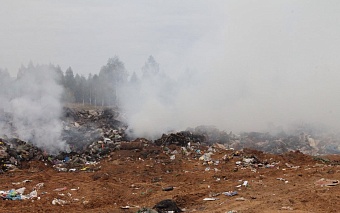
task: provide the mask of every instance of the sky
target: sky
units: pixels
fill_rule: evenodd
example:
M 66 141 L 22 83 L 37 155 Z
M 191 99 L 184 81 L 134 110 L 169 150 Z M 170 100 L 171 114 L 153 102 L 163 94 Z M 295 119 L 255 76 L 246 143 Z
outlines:
M 0 15 L 0 24 L 1 28 L 0 39 L 1 52 L 0 59 L 0 67 L 8 69 L 12 74 L 16 73 L 21 64 L 27 65 L 30 60 L 34 63 L 51 63 L 60 65 L 64 71 L 71 66 L 75 72 L 86 75 L 90 73 L 97 73 L 110 57 L 119 56 L 130 72 L 139 71 L 149 56 L 153 55 L 159 63 L 164 64 L 164 69 L 173 69 L 171 64 L 181 62 L 183 57 L 196 43 L 200 39 L 208 33 L 218 31 L 226 22 L 223 9 L 224 1 L 212 1 L 208 4 L 204 1 L 89 1 L 85 0 L 63 1 L 9 1 L 5 0 L 1 2 Z
M 110 57 L 119 56 L 130 74 L 136 71 L 138 75 L 148 57 L 152 54 L 160 66 L 161 71 L 181 81 L 174 103 L 170 109 L 153 99 L 140 105 L 141 112 L 136 112 L 133 121 L 137 127 L 145 126 L 146 116 L 151 127 L 165 122 L 183 127 L 203 124 L 213 124 L 228 130 L 262 130 L 270 123 L 278 124 L 295 122 L 319 122 L 340 129 L 340 96 L 338 83 L 340 76 L 340 56 L 339 52 L 340 40 L 340 3 L 336 1 L 316 1 L 312 0 L 286 1 L 247 1 L 207 0 L 165 1 L 157 0 L 115 1 L 102 0 L 92 1 L 81 0 L 37 1 L 2 0 L 0 10 L 0 68 L 6 68 L 14 77 L 21 64 L 27 65 L 30 61 L 41 64 L 51 63 L 60 65 L 64 72 L 70 65 L 75 73 L 86 75 L 90 73 L 97 73 Z M 187 72 L 195 76 L 195 80 L 189 82 Z M 180 113 L 176 121 L 168 122 Z M 159 111 L 160 117 L 152 116 Z M 137 125 L 136 118 L 143 122 Z

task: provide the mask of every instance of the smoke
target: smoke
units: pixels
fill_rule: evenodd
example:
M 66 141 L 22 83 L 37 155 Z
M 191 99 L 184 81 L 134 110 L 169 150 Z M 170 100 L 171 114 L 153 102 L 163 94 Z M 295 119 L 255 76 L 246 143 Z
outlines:
M 135 93 L 129 92 L 122 101 L 123 107 L 126 111 L 129 124 L 135 135 L 147 136 L 153 138 L 159 137 L 161 133 L 171 130 L 180 130 L 201 125 L 213 125 L 223 130 L 236 132 L 247 131 L 269 131 L 274 129 L 291 130 L 297 124 L 306 124 L 321 127 L 330 131 L 340 131 L 340 121 L 336 118 L 340 116 L 338 84 L 340 66 L 337 53 L 331 44 L 338 42 L 334 32 L 339 32 L 339 28 L 324 12 L 316 13 L 319 19 L 317 23 L 310 19 L 304 20 L 305 16 L 310 17 L 311 12 L 317 9 L 304 10 L 298 4 L 295 8 L 288 7 L 284 9 L 271 5 L 271 9 L 267 15 L 261 5 L 253 5 L 254 9 L 242 11 L 238 8 L 239 14 L 233 12 L 231 7 L 228 13 L 228 22 L 216 29 L 201 36 L 195 43 L 181 54 L 182 59 L 171 67 L 161 55 L 160 71 L 163 75 L 154 75 L 153 80 L 141 78 Z M 295 9 L 300 13 L 294 13 Z
M 55 71 L 52 66 L 38 65 L 35 68 L 31 63 L 27 68 L 23 67 L 19 70 L 17 79 L 6 78 L 2 80 L 8 85 L 2 85 L 1 101 L 0 106 L 3 110 L 3 114 L 9 115 L 12 119 L 8 120 L 2 121 L 2 135 L 5 135 L 9 137 L 17 137 L 22 140 L 30 142 L 52 154 L 55 154 L 60 151 L 65 151 L 69 149 L 63 140 L 60 139 L 62 128 L 60 118 L 62 107 L 60 99 L 63 90 L 61 85 L 57 84 L 57 76 Z

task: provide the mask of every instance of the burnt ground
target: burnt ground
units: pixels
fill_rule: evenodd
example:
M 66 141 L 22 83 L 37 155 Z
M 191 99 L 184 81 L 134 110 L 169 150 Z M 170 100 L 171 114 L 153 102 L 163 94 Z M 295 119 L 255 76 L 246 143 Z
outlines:
M 211 161 L 205 162 L 200 160 L 194 154 L 186 155 L 182 153 L 180 147 L 170 147 L 178 152 L 173 160 L 170 159 L 171 154 L 166 154 L 161 146 L 148 145 L 138 150 L 115 150 L 92 166 L 88 165 L 81 170 L 73 172 L 57 172 L 50 163 L 39 161 L 30 161 L 25 164 L 22 169 L 15 169 L 0 175 L 0 190 L 17 189 L 21 187 L 26 187 L 26 194 L 37 188 L 38 198 L 23 200 L 0 200 L 0 206 L 1 212 L 124 212 L 138 212 L 142 207 L 151 208 L 157 203 L 165 199 L 172 199 L 184 212 L 240 212 L 244 213 L 257 212 L 337 212 L 340 207 L 340 185 L 326 186 L 315 183 L 322 178 L 334 180 L 340 180 L 340 168 L 338 164 L 340 159 L 339 155 L 325 156 L 317 158 L 297 152 L 290 152 L 278 155 L 268 154 L 253 150 L 245 150 L 238 152 L 230 150 L 214 149 Z M 237 190 L 237 196 L 227 196 L 220 193 Z M 209 197 L 217 199 L 212 201 L 202 200 Z M 173 186 L 173 190 L 166 191 L 162 189 Z M 247 164 L 243 162 L 252 159 L 257 160 Z M 248 185 L 239 187 L 244 181 L 248 181 Z M 44 183 L 40 188 L 36 185 L 40 183 Z M 60 199 L 58 204 L 57 200 L 52 204 L 54 199 Z

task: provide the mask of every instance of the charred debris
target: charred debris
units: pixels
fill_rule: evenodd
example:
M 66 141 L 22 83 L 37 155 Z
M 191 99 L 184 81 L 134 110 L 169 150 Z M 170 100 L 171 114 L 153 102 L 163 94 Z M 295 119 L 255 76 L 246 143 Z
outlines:
M 276 154 L 282 154 L 288 152 L 297 150 L 305 154 L 313 155 L 330 154 L 340 154 L 339 145 L 334 135 L 313 135 L 302 132 L 294 135 L 278 134 L 274 136 L 268 133 L 251 132 L 238 135 L 219 130 L 213 126 L 200 126 L 182 131 L 163 134 L 159 139 L 152 141 L 143 138 L 139 138 L 132 140 L 126 133 L 128 126 L 120 115 L 117 110 L 110 108 L 84 109 L 80 109 L 69 107 L 63 107 L 62 121 L 63 125 L 62 140 L 66 141 L 70 148 L 68 152 L 61 152 L 55 156 L 45 152 L 44 147 L 38 147 L 31 142 L 12 137 L 4 137 L 0 138 L 0 162 L 1 164 L 0 173 L 12 169 L 24 167 L 27 162 L 34 160 L 44 161 L 51 164 L 59 171 L 69 171 L 81 168 L 85 170 L 89 168 L 83 166 L 94 164 L 102 158 L 117 150 L 135 150 L 139 151 L 143 150 L 147 152 L 148 148 L 153 146 L 162 147 L 166 150 L 170 147 L 206 147 L 207 149 L 212 146 L 222 149 L 236 150 L 249 149 L 253 149 L 264 152 Z M 11 116 L 2 112 L 0 117 L 3 122 L 11 123 Z

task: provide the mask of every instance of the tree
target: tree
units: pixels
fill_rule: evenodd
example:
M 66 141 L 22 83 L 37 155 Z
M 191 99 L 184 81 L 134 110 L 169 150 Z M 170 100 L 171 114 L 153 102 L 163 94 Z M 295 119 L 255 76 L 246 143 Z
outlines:
M 159 65 L 156 61 L 152 55 L 151 54 L 143 67 L 142 66 L 143 78 L 149 78 L 158 74 L 159 72 Z
M 102 93 L 103 98 L 102 101 L 102 105 L 114 105 L 114 104 L 118 105 L 118 87 L 127 81 L 128 74 L 125 68 L 125 66 L 123 62 L 119 60 L 120 59 L 116 56 L 113 58 L 109 58 L 107 64 L 101 68 L 100 72 L 99 73 L 99 79 L 101 84 L 101 88 L 100 89 Z
M 75 99 L 77 103 L 80 103 L 85 104 L 86 84 L 86 78 L 84 76 L 77 74 L 76 73 L 75 80 L 75 91 L 74 89 Z
M 69 102 L 74 102 L 75 100 L 75 88 L 76 84 L 72 68 L 70 67 L 66 70 L 65 74 L 64 81 L 65 92 L 64 90 L 64 98 L 63 96 L 64 101 Z

